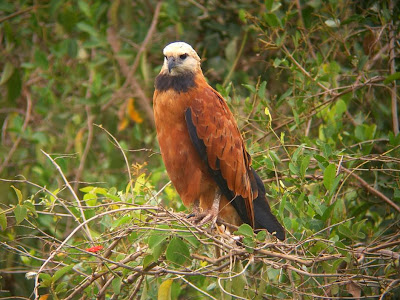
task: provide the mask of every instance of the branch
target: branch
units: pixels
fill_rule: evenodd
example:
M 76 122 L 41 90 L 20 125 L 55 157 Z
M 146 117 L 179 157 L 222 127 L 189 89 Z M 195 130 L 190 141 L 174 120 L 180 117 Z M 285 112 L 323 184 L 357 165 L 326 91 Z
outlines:
M 75 234 L 78 231 L 89 223 L 94 220 L 110 214 L 121 212 L 127 213 L 129 211 L 141 210 L 146 209 L 152 209 L 156 210 L 159 208 L 155 206 L 141 206 L 137 207 L 126 207 L 113 210 L 104 212 L 94 216 L 87 220 L 82 223 L 73 230 L 63 241 L 50 255 L 46 260 L 41 266 L 37 272 L 35 279 L 35 285 L 34 290 L 35 300 L 39 300 L 39 276 L 41 272 L 43 272 L 44 268 L 60 251 L 66 244 Z M 114 263 L 119 266 L 124 265 L 120 263 Z M 88 252 L 86 252 L 92 255 L 98 257 L 98 256 Z M 109 261 L 104 258 L 104 260 Z
M 363 187 L 371 193 L 380 198 L 395 209 L 397 211 L 400 213 L 400 207 L 398 206 L 391 200 L 383 194 L 383 193 L 372 187 L 364 180 L 361 177 L 354 173 L 354 171 L 351 171 L 347 169 L 342 166 L 341 168 L 348 174 L 354 177 L 360 184 Z
M 145 50 L 147 46 L 150 41 L 152 36 L 155 31 L 159 16 L 162 2 L 160 0 L 156 6 L 151 25 L 135 59 L 134 63 L 132 67 L 128 66 L 127 62 L 124 58 L 117 56 L 120 49 L 120 43 L 117 37 L 117 33 L 116 29 L 112 26 L 109 27 L 107 31 L 107 39 L 111 47 L 122 72 L 126 78 L 124 85 L 114 94 L 119 96 L 121 92 L 130 86 L 136 95 L 140 106 L 146 114 L 147 118 L 150 122 L 151 126 L 154 127 L 154 116 L 150 101 L 147 97 L 141 86 L 133 76 L 139 64 L 139 59 L 141 55 Z M 114 95 L 113 99 L 104 105 L 103 104 L 102 111 L 108 108 L 116 97 Z
M 396 137 L 399 133 L 399 122 L 398 118 L 397 99 L 397 91 L 396 80 L 393 80 L 392 84 L 391 95 L 391 106 L 392 116 L 393 132 Z M 389 27 L 389 56 L 390 70 L 390 74 L 396 73 L 395 60 L 395 28 L 393 19 L 394 17 L 393 15 Z M 389 0 L 389 10 L 394 13 L 394 0 Z
M 51 161 L 58 171 L 63 179 L 67 187 L 70 191 L 74 198 L 81 214 L 82 220 L 84 221 L 81 225 L 86 223 L 86 218 L 84 214 L 84 212 L 79 199 L 77 195 L 65 176 L 61 168 L 49 154 L 42 150 L 40 151 Z M 93 238 L 92 237 L 89 229 L 87 225 L 84 225 L 85 230 L 87 236 L 91 242 L 93 242 Z
M 282 45 L 282 48 L 285 53 L 295 65 L 299 68 L 302 73 L 312 81 L 315 83 L 326 92 L 329 92 L 330 94 L 330 90 L 325 86 L 319 82 L 315 80 L 308 71 L 305 70 L 294 58 L 285 45 Z
M 35 5 L 27 8 L 13 13 L 0 19 L 0 23 L 1 23 L 13 18 L 31 11 L 32 10 L 39 8 L 48 7 L 48 5 Z
M 117 140 L 110 132 L 100 125 L 95 124 L 95 126 L 96 126 L 103 130 L 109 135 L 120 150 L 123 155 L 126 165 L 129 178 L 129 183 L 132 184 L 132 175 L 131 175 L 129 162 L 125 154 L 125 151 L 121 146 Z

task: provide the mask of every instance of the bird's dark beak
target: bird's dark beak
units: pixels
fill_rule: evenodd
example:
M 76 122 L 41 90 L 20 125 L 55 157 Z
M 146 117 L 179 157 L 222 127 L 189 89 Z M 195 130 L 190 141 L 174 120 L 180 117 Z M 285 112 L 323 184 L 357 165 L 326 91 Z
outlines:
M 168 60 L 168 70 L 170 74 L 171 72 L 171 71 L 176 65 L 176 61 L 174 57 L 170 57 Z

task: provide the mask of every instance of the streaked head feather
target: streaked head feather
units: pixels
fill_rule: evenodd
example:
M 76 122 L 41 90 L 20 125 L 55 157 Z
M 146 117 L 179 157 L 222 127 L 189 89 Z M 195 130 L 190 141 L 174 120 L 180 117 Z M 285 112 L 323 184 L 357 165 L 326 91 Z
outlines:
M 163 53 L 165 57 L 163 66 L 161 72 L 169 72 L 171 76 L 182 74 L 186 72 L 196 73 L 201 70 L 200 67 L 200 63 L 201 59 L 193 48 L 188 44 L 184 42 L 174 42 L 169 44 L 164 48 Z M 173 70 L 168 70 L 168 63 L 172 60 L 175 62 Z M 185 56 L 185 58 L 181 58 Z

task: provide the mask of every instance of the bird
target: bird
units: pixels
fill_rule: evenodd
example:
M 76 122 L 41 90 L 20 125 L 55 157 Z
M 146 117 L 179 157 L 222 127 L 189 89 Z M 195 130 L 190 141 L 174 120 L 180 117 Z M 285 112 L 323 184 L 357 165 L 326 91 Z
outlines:
M 201 59 L 194 49 L 186 42 L 179 41 L 168 44 L 163 50 L 164 60 L 160 73 L 155 77 L 155 90 L 153 96 L 153 104 L 156 132 L 162 158 L 171 181 L 185 206 L 194 208 L 191 216 L 201 225 L 210 222 L 215 222 L 219 218 L 227 223 L 235 225 L 248 224 L 255 230 L 266 230 L 281 240 L 285 240 L 285 231 L 283 227 L 272 213 L 265 195 L 266 191 L 262 181 L 252 166 L 251 157 L 247 151 L 236 121 L 226 102 L 222 96 L 207 83 L 201 68 Z

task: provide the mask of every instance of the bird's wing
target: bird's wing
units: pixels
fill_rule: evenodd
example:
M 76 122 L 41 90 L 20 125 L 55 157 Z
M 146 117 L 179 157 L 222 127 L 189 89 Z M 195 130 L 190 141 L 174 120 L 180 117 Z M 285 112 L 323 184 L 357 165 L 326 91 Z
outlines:
M 251 168 L 251 159 L 245 148 L 244 143 L 236 122 L 225 101 L 220 94 L 210 87 L 206 87 L 201 94 L 192 99 L 191 104 L 185 113 L 185 117 L 191 139 L 197 151 L 203 160 L 208 166 L 211 173 L 214 179 L 223 193 L 236 209 L 241 217 L 248 220 L 250 224 L 254 226 L 254 212 L 253 201 L 258 195 L 258 187 Z

